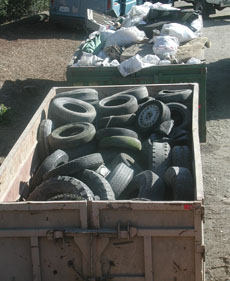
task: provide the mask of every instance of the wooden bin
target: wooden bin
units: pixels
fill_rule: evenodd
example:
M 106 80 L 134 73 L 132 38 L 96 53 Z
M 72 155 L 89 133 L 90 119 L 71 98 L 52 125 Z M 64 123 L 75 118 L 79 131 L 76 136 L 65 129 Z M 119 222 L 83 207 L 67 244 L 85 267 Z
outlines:
M 9 281 L 13 280 L 22 281 L 90 280 L 139 281 L 204 281 L 204 253 L 203 228 L 204 200 L 199 140 L 198 135 L 198 84 L 169 84 L 167 85 L 147 85 L 150 95 L 154 96 L 160 89 L 178 89 L 189 88 L 193 90 L 192 113 L 193 161 L 193 173 L 195 180 L 195 201 L 164 201 L 160 202 L 138 201 L 106 201 L 26 202 L 16 202 L 31 176 L 38 165 L 37 138 L 37 131 L 40 121 L 46 116 L 49 104 L 53 96 L 68 89 L 73 89 L 77 87 L 65 88 L 52 88 L 11 151 L 0 168 L 0 280 Z M 100 97 L 132 87 L 132 86 L 104 86 L 92 87 L 99 91 Z

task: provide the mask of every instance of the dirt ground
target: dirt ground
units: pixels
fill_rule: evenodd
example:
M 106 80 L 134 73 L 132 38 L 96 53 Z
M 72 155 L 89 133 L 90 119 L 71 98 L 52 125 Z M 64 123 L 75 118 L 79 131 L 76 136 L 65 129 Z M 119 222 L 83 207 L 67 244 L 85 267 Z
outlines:
M 203 35 L 208 37 L 213 45 L 206 52 L 206 58 L 208 70 L 207 87 L 207 142 L 201 145 L 204 184 L 205 192 L 205 234 L 206 256 L 206 281 L 230 281 L 230 179 L 229 175 L 230 151 L 230 112 L 229 108 L 230 102 L 230 52 L 230 9 L 226 9 L 204 21 L 204 28 Z M 0 125 L 0 163 L 8 153 L 42 100 L 52 86 L 60 86 L 65 84 L 65 74 L 66 66 L 79 43 L 86 36 L 83 32 L 64 29 L 57 29 L 48 22 L 30 24 L 11 24 L 0 27 L 0 102 L 11 108 L 9 121 Z

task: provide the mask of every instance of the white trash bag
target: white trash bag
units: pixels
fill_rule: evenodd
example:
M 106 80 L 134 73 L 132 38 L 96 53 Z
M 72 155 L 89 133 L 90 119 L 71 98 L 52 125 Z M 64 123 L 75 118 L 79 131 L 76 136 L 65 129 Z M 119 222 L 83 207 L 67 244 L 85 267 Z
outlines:
M 178 39 L 174 37 L 170 36 L 155 36 L 153 40 L 154 43 L 153 48 L 154 54 L 158 56 L 159 58 L 163 59 L 167 59 L 174 56 L 177 52 L 179 45 Z
M 122 62 L 118 67 L 118 69 L 123 77 L 125 77 L 140 70 L 144 68 L 150 67 L 158 64 L 160 60 L 156 55 L 150 55 L 150 54 L 143 57 L 142 57 L 138 54 Z
M 126 46 L 143 41 L 146 37 L 145 33 L 144 31 L 140 31 L 137 27 L 131 27 L 127 28 L 122 28 L 118 30 L 111 35 L 107 38 L 105 44 L 105 48 L 109 46 L 116 46 L 114 45 L 122 46 Z
M 197 37 L 197 35 L 190 29 L 186 26 L 178 23 L 172 23 L 168 24 L 164 24 L 161 31 L 161 35 L 168 35 L 174 37 L 176 37 L 179 41 L 179 43 L 183 43 L 191 40 Z

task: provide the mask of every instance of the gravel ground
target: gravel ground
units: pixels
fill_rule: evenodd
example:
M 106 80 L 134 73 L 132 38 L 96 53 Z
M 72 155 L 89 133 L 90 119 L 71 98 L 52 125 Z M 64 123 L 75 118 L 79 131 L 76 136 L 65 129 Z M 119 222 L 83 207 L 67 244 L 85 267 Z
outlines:
M 204 36 L 208 37 L 212 43 L 211 49 L 207 49 L 206 56 L 208 70 L 207 89 L 207 142 L 201 145 L 205 194 L 205 206 L 206 212 L 205 233 L 206 255 L 206 281 L 230 281 L 230 224 L 229 220 L 230 214 L 230 179 L 229 175 L 230 151 L 229 135 L 230 129 L 230 97 L 229 93 L 230 83 L 229 75 L 230 71 L 230 43 L 229 39 L 230 33 L 230 9 L 225 9 L 204 22 Z M 84 33 L 57 29 L 47 22 L 32 24 L 11 24 L 0 27 L 0 102 L 11 108 L 9 121 L 0 125 L 0 163 L 8 153 L 42 100 L 52 86 L 60 86 L 65 84 L 65 72 L 66 66 L 79 43 L 85 37 Z

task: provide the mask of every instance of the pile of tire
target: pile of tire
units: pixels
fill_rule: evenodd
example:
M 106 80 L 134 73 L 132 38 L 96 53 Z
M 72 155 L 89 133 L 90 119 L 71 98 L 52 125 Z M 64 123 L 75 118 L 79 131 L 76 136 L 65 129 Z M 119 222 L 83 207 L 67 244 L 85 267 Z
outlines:
M 191 128 L 191 107 L 192 91 L 188 89 L 171 91 L 165 90 L 160 91 L 155 97 L 150 97 L 147 87 L 140 86 L 99 99 L 98 91 L 92 88 L 85 88 L 68 91 L 56 95 L 50 102 L 48 113 L 48 118 L 41 121 L 38 131 L 38 152 L 40 159 L 40 165 L 31 178 L 29 184 L 29 193 L 26 199 L 32 201 L 83 200 L 149 200 L 153 201 L 174 200 L 194 200 L 194 181 L 192 169 L 193 160 L 191 147 L 192 143 Z

